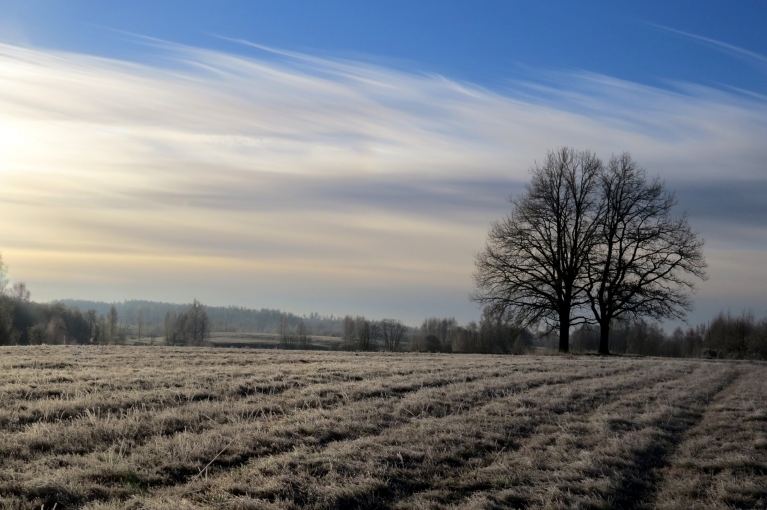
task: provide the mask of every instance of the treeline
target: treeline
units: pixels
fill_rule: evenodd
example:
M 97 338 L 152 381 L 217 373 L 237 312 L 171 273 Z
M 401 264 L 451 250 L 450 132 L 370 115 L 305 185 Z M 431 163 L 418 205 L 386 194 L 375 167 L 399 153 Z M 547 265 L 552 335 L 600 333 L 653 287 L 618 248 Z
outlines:
M 516 329 L 486 313 L 478 323 L 471 322 L 464 326 L 459 325 L 455 318 L 445 318 L 433 317 L 425 319 L 420 327 L 412 328 L 395 319 L 371 320 L 361 316 L 345 316 L 343 320 L 344 332 L 339 348 L 345 350 L 374 351 L 404 351 L 456 353 L 511 353 L 520 354 L 528 352 L 534 347 L 535 337 L 530 331 Z
M 611 349 L 614 353 L 675 357 L 699 357 L 741 359 L 767 359 L 767 317 L 757 321 L 752 313 L 747 312 L 737 315 L 722 312 L 708 323 L 686 328 L 677 327 L 670 335 L 666 335 L 658 324 L 642 320 L 627 322 L 617 322 L 612 328 L 610 339 Z M 577 351 L 597 351 L 599 344 L 599 330 L 592 326 L 582 326 L 573 333 L 573 348 Z
M 3 294 L 0 298 L 0 344 L 5 345 L 66 344 L 74 343 L 85 344 L 91 343 L 95 326 L 93 317 L 60 304 L 42 304 L 20 299 Z
M 118 344 L 125 343 L 127 336 L 126 327 L 118 322 L 118 317 L 114 310 L 104 315 L 99 315 L 93 309 L 85 312 L 57 303 L 49 304 L 30 301 L 28 296 L 1 294 L 0 299 L 0 344 L 5 345 L 72 344 Z
M 233 307 L 205 307 L 195 299 L 190 306 L 144 301 L 127 301 L 120 304 L 80 301 L 62 301 L 48 304 L 32 302 L 29 290 L 23 282 L 8 285 L 4 266 L 0 257 L 0 345 L 75 344 L 122 344 L 130 340 L 152 344 L 160 337 L 167 345 L 205 345 L 216 325 L 215 316 L 226 323 L 242 327 L 246 322 L 236 322 L 236 317 L 246 317 L 267 332 L 277 332 L 280 348 L 297 349 L 321 348 L 313 344 L 311 335 L 337 333 L 339 340 L 335 348 L 346 350 L 373 351 L 405 351 L 473 353 L 521 354 L 556 350 L 559 340 L 556 330 L 535 332 L 515 325 L 506 315 L 494 313 L 492 307 L 486 307 L 479 321 L 461 325 L 453 318 L 430 317 L 424 320 L 420 327 L 412 328 L 395 319 L 371 320 L 363 316 L 323 317 L 313 313 L 308 317 L 266 309 L 257 311 Z M 751 311 L 736 315 L 722 312 L 708 323 L 684 329 L 680 327 L 667 336 L 659 324 L 642 319 L 627 321 L 615 320 L 610 326 L 610 348 L 613 353 L 653 356 L 767 360 L 767 317 L 758 320 Z M 577 352 L 598 352 L 602 338 L 597 325 L 583 324 L 572 331 L 572 349 Z M 84 310 L 79 307 L 93 306 Z
M 105 314 L 100 314 L 94 309 L 84 311 L 58 303 L 37 303 L 30 300 L 28 295 L 24 297 L 13 294 L 0 294 L 0 345 L 81 344 L 105 345 L 110 344 L 125 344 L 129 338 L 147 341 L 151 344 L 160 336 L 164 336 L 166 345 L 201 345 L 209 339 L 210 329 L 210 322 L 203 306 L 196 300 L 187 309 L 177 313 L 169 312 L 165 315 L 162 334 L 158 334 L 154 327 L 148 331 L 140 316 L 136 326 L 130 329 L 121 319 L 116 307 L 110 307 Z
M 303 316 L 274 309 L 261 308 L 260 310 L 231 306 L 206 306 L 205 310 L 209 318 L 211 331 L 218 332 L 262 333 L 279 333 L 280 324 L 285 319 L 289 328 L 297 328 L 301 322 L 315 335 L 326 336 L 342 336 L 342 317 L 325 316 L 315 313 Z M 140 319 L 148 330 L 154 327 L 157 331 L 158 335 L 162 335 L 166 315 L 185 312 L 190 305 L 138 300 L 129 300 L 117 303 L 68 299 L 57 302 L 81 310 L 94 310 L 101 315 L 106 315 L 113 306 L 125 325 L 135 329 Z
M 288 313 L 282 313 L 279 320 L 277 332 L 279 336 L 280 347 L 287 349 L 306 349 L 310 348 L 312 341 L 311 336 L 309 336 L 305 322 L 301 319 L 295 327 L 291 327 Z
M 685 328 L 677 327 L 669 336 L 658 323 L 640 319 L 629 321 L 616 321 L 611 325 L 610 348 L 612 353 L 648 356 L 679 357 L 700 357 L 724 359 L 746 359 L 767 360 L 767 317 L 757 320 L 752 312 L 744 312 L 739 315 L 722 312 L 708 323 Z M 427 319 L 413 338 L 413 349 L 424 351 L 495 353 L 508 353 L 517 354 L 557 350 L 560 336 L 554 332 L 533 332 L 506 324 L 489 313 L 485 313 L 479 323 L 471 322 L 464 326 L 458 325 L 454 319 Z M 571 335 L 572 351 L 580 353 L 599 352 L 601 337 L 598 325 L 580 325 Z
M 178 311 L 166 311 L 160 329 L 148 328 L 141 318 L 129 327 L 115 305 L 110 307 L 103 314 L 94 309 L 83 311 L 60 302 L 48 304 L 32 302 L 25 288 L 21 287 L 24 292 L 8 292 L 0 295 L 0 345 L 74 344 L 124 344 L 129 339 L 154 344 L 161 337 L 167 345 L 204 345 L 208 340 L 213 325 L 206 308 L 196 300 Z M 432 317 L 424 320 L 420 327 L 412 328 L 395 319 L 371 320 L 361 316 L 346 316 L 340 320 L 343 330 L 336 348 L 357 351 L 408 351 L 458 353 L 522 354 L 557 350 L 559 335 L 516 328 L 486 311 L 478 322 L 472 321 L 461 326 L 454 318 Z M 676 357 L 702 357 L 726 359 L 752 359 L 767 360 L 767 317 L 758 320 L 750 311 L 736 315 L 722 312 L 708 323 L 686 328 L 677 327 L 670 335 L 665 333 L 659 324 L 641 319 L 633 321 L 616 321 L 611 328 L 611 351 L 617 354 Z M 312 343 L 312 331 L 301 318 L 292 327 L 289 314 L 281 313 L 278 320 L 279 347 L 289 349 L 321 348 Z M 582 325 L 572 332 L 572 351 L 581 353 L 598 352 L 601 331 L 593 325 Z
M 196 298 L 186 311 L 178 312 L 166 312 L 164 320 L 165 343 L 168 345 L 191 345 L 198 346 L 202 345 L 209 340 L 211 323 L 205 308 Z
M 408 336 L 408 328 L 400 321 L 395 319 L 369 320 L 362 316 L 353 317 L 347 314 L 342 321 L 343 331 L 341 347 L 346 350 L 372 351 L 376 350 L 397 351 L 403 350 Z
M 454 318 L 439 318 L 433 317 L 425 320 L 419 329 L 413 333 L 412 349 L 416 351 L 470 353 L 524 354 L 532 351 L 535 346 L 536 336 L 527 329 L 516 327 L 485 311 L 479 322 L 472 321 L 465 325 L 459 325 Z

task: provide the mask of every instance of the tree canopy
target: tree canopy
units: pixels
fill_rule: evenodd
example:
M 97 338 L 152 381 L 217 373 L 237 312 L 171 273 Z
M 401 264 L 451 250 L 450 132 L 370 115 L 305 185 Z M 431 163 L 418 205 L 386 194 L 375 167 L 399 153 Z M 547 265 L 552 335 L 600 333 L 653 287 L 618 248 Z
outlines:
M 702 242 L 692 230 L 685 215 L 673 217 L 674 198 L 659 179 L 647 180 L 645 170 L 639 168 L 628 153 L 612 158 L 607 166 L 592 152 L 564 148 L 548 152 L 543 164 L 532 166 L 531 180 L 522 196 L 510 198 L 513 211 L 505 218 L 491 224 L 485 249 L 476 255 L 474 279 L 477 289 L 472 298 L 518 326 L 544 325 L 549 330 L 559 329 L 559 350 L 569 351 L 569 333 L 572 326 L 587 323 L 599 323 L 604 342 L 599 351 L 607 354 L 610 321 L 619 317 L 681 318 L 691 305 L 688 293 L 695 287 L 688 277 L 706 278 Z

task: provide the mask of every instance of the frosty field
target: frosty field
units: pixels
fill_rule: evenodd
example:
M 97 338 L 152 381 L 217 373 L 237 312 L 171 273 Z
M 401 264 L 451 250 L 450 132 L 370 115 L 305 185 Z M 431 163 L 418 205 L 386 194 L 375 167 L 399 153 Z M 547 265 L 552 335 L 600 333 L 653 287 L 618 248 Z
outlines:
M 34 346 L 0 348 L 0 508 L 490 508 L 767 508 L 767 368 L 765 364 L 621 357 L 400 354 L 159 347 Z

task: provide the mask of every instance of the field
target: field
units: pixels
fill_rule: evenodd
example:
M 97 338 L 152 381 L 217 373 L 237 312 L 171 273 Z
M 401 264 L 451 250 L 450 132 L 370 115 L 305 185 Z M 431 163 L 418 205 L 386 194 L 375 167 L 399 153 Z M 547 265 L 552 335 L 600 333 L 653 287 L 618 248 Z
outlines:
M 631 358 L 391 354 L 203 348 L 38 346 L 0 348 L 0 507 L 9 508 L 468 508 L 767 508 L 767 367 L 763 364 Z
M 278 334 L 266 333 L 248 333 L 212 332 L 209 341 L 212 346 L 219 347 L 243 347 L 269 349 L 280 347 L 280 338 Z M 311 335 L 311 342 L 309 346 L 309 350 L 338 350 L 342 343 L 342 339 L 338 337 Z M 164 344 L 164 339 L 160 338 L 157 344 Z

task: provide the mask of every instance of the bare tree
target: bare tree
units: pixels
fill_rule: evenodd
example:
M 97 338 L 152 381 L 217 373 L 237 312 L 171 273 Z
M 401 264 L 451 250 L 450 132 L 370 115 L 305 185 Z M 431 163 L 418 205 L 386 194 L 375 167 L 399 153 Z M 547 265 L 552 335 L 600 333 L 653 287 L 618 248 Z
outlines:
M 166 311 L 164 318 L 164 329 L 165 341 L 166 345 L 175 345 L 175 339 L 173 335 L 175 333 L 173 325 L 174 324 L 175 314 L 173 314 L 169 311 Z
M 185 312 L 177 314 L 167 312 L 165 318 L 165 328 L 166 344 L 171 345 L 202 345 L 205 341 L 209 339 L 210 331 L 210 320 L 207 315 L 203 306 L 199 301 L 195 299 L 189 309 Z
M 3 262 L 1 253 L 0 256 L 0 344 L 5 345 L 14 343 L 13 336 L 13 315 L 14 303 L 6 296 L 8 283 L 7 274 L 7 267 Z
M 369 346 L 368 350 L 372 350 L 376 349 L 377 344 L 381 337 L 381 329 L 380 322 L 373 320 L 369 321 L 370 337 Z
M 610 325 L 614 319 L 648 317 L 655 319 L 668 318 L 682 318 L 692 305 L 687 291 L 695 290 L 687 275 L 706 279 L 705 262 L 702 252 L 703 241 L 693 232 L 685 215 L 674 217 L 671 210 L 676 203 L 673 193 L 668 193 L 659 179 L 647 180 L 645 170 L 638 167 L 629 154 L 625 153 L 612 158 L 600 178 L 600 194 L 601 208 L 595 246 L 588 257 L 589 275 L 588 292 L 590 308 L 600 328 L 599 354 L 608 354 Z
M 118 313 L 115 306 L 112 305 L 107 315 L 108 326 L 109 336 L 109 341 L 111 342 L 115 341 L 118 331 L 117 332 L 118 320 Z
M 22 302 L 29 302 L 31 297 L 31 293 L 24 282 L 18 282 L 13 284 L 11 292 L 12 297 Z
M 298 347 L 301 349 L 307 349 L 311 342 L 311 337 L 307 333 L 307 329 L 305 324 L 303 320 L 301 320 L 298 325 L 297 329 L 297 333 Z
M 346 315 L 343 320 L 343 333 L 344 349 L 348 350 L 352 348 L 353 343 L 355 336 L 355 321 L 350 315 Z
M 186 313 L 187 317 L 186 323 L 187 331 L 187 343 L 193 345 L 201 345 L 209 338 L 210 330 L 210 321 L 205 310 L 203 305 L 195 298 L 189 309 Z
M 7 272 L 7 267 L 4 263 L 2 259 L 2 255 L 0 253 L 0 296 L 5 295 L 7 288 L 8 283 Z
M 0 295 L 0 345 L 9 345 L 17 342 L 15 336 L 14 331 L 13 317 L 14 307 L 12 301 L 5 296 Z
M 137 326 L 138 342 L 142 341 L 141 340 L 142 328 L 144 320 L 143 319 L 143 310 L 139 308 L 138 312 L 137 313 Z
M 364 351 L 372 350 L 373 346 L 373 337 L 371 334 L 371 323 L 363 316 L 357 316 L 355 320 L 355 333 L 359 350 Z
M 491 308 L 494 314 L 504 314 L 510 323 L 523 327 L 541 323 L 553 330 L 559 328 L 559 350 L 567 353 L 569 349 L 569 332 L 571 325 L 587 320 L 582 316 L 573 317 L 573 312 L 588 301 L 584 287 L 586 264 L 593 243 L 598 204 L 595 192 L 602 166 L 600 160 L 592 153 L 563 148 L 548 153 L 544 163 L 533 167 L 531 182 L 522 196 L 510 199 L 513 209 L 511 215 L 491 225 L 485 249 L 476 256 L 474 278 L 477 289 L 472 299 Z
M 99 321 L 97 313 L 95 309 L 91 309 L 86 311 L 84 316 L 88 324 L 88 328 L 90 333 L 90 337 L 89 341 L 93 343 L 99 343 L 99 337 L 101 332 L 99 330 Z
M 471 321 L 465 326 L 457 326 L 454 332 L 452 347 L 453 351 L 465 353 L 474 352 L 478 352 L 479 346 L 479 336 L 477 322 Z
M 127 335 L 126 326 L 121 323 L 117 329 L 117 333 L 113 338 L 113 343 L 120 345 L 126 344 L 127 339 Z
M 49 321 L 47 325 L 47 333 L 51 343 L 61 345 L 67 344 L 67 329 L 64 320 L 58 316 L 54 316 Z
M 279 342 L 284 348 L 288 348 L 290 340 L 289 338 L 288 321 L 287 313 L 283 312 L 280 314 L 279 321 L 277 327 L 277 333 L 279 337 Z
M 447 318 L 431 317 L 424 320 L 421 326 L 418 341 L 424 345 L 418 346 L 430 350 L 434 350 L 425 346 L 426 338 L 430 335 L 436 336 L 439 340 L 439 351 L 444 352 L 452 351 L 452 344 L 451 339 L 452 333 L 458 325 L 455 318 Z
M 400 321 L 393 319 L 385 319 L 381 321 L 381 333 L 384 343 L 385 349 L 391 351 L 399 351 L 407 330 L 406 326 Z

